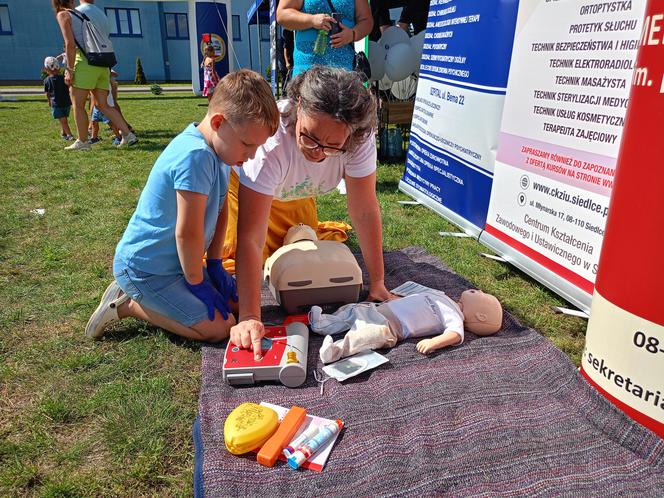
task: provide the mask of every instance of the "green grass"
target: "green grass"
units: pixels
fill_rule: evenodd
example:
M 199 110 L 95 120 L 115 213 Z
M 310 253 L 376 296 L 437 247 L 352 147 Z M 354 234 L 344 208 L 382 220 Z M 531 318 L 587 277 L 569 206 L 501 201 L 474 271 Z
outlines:
M 152 163 L 173 136 L 205 113 L 204 101 L 187 94 L 122 95 L 123 110 L 141 138 L 140 144 L 125 150 L 112 148 L 108 134 L 92 153 L 67 153 L 43 98 L 26 98 L 0 103 L 0 147 L 3 159 L 0 176 L 0 472 L 0 496 L 190 496 L 192 491 L 193 451 L 190 427 L 196 414 L 200 381 L 200 346 L 176 338 L 151 326 L 131 320 L 120 323 L 102 342 L 90 342 L 83 337 L 84 325 L 110 279 L 113 250 L 131 215 Z M 513 267 L 478 256 L 485 248 L 472 239 L 441 238 L 436 233 L 456 228 L 423 206 L 401 206 L 396 201 L 408 198 L 396 190 L 404 165 L 382 165 L 379 169 L 379 196 L 383 211 L 385 249 L 391 250 L 419 244 L 478 287 L 497 295 L 507 310 L 547 336 L 578 365 L 584 339 L 585 321 L 553 314 L 548 306 L 566 303 Z M 320 219 L 347 220 L 344 197 L 334 194 L 319 199 Z M 30 212 L 38 207 L 46 210 L 43 217 Z

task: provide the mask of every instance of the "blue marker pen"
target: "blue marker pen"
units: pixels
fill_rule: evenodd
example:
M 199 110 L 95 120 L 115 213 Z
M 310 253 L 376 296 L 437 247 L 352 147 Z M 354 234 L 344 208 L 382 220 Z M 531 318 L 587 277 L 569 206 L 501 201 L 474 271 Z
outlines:
M 295 439 L 292 441 L 283 449 L 282 454 L 288 459 L 303 443 L 317 435 L 321 427 L 319 426 L 311 426 L 302 433 Z
M 288 464 L 293 470 L 298 468 L 336 435 L 340 431 L 343 426 L 343 422 L 340 420 L 336 420 L 334 424 L 329 424 L 321 427 L 317 435 L 307 441 L 292 454 L 288 459 Z

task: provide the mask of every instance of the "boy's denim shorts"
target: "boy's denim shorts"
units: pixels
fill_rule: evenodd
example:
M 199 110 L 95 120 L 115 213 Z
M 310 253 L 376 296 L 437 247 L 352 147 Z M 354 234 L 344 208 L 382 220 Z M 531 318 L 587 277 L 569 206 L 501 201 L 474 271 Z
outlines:
M 121 289 L 133 300 L 143 307 L 172 319 L 188 327 L 208 319 L 207 306 L 190 292 L 186 286 L 184 275 L 156 275 L 133 269 L 121 262 L 114 260 L 114 277 Z M 204 277 L 208 278 L 206 273 L 204 268 Z
M 51 109 L 52 116 L 54 119 L 65 118 L 69 116 L 70 114 L 70 110 L 71 106 L 64 106 L 60 107 L 53 106 Z

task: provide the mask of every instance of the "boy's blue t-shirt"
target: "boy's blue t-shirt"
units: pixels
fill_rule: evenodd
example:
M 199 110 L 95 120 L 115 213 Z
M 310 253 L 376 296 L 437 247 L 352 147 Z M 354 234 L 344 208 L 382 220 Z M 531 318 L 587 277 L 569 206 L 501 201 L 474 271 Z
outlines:
M 140 196 L 137 207 L 116 249 L 115 258 L 133 269 L 156 275 L 166 275 L 179 274 L 183 272 L 177 253 L 175 234 L 177 212 L 176 197 L 176 189 L 208 195 L 204 219 L 205 249 L 207 249 L 214 235 L 217 219 L 227 194 L 230 168 L 220 160 L 193 123 L 171 141 L 158 158 L 151 171 L 146 184 Z

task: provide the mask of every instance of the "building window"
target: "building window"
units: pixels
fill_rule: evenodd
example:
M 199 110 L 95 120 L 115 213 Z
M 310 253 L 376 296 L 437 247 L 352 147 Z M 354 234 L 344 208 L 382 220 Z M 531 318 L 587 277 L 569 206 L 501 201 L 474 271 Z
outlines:
M 233 40 L 236 41 L 241 41 L 241 33 L 240 16 L 238 15 L 233 15 L 232 18 L 232 22 Z
M 110 34 L 113 36 L 142 36 L 139 9 L 113 8 L 106 8 L 105 11 L 110 23 L 111 29 Z
M 8 6 L 5 4 L 0 6 L 0 35 L 11 35 L 12 33 L 11 25 Z
M 187 39 L 189 38 L 187 13 L 165 13 L 166 35 L 168 39 Z
M 267 24 L 261 24 L 260 27 L 260 41 L 270 41 L 270 26 Z

